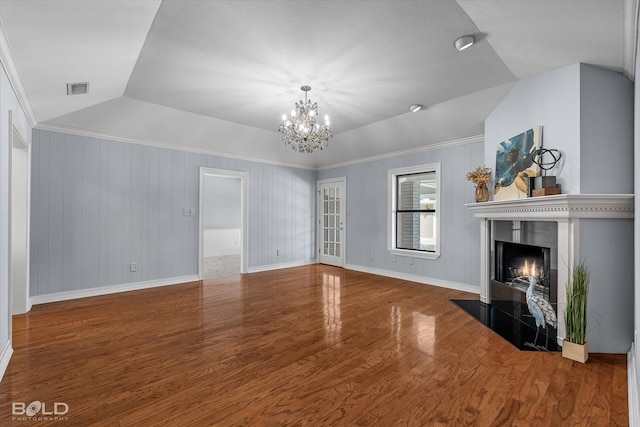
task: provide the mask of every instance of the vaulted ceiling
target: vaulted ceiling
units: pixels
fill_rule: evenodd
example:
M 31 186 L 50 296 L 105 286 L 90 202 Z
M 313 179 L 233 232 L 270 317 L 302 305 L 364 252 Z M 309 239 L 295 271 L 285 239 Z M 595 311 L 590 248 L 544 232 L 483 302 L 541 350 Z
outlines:
M 622 72 L 633 78 L 637 0 L 430 0 L 418 1 L 272 0 L 160 1 L 67 0 L 1 1 L 0 19 L 4 32 L 0 46 L 5 66 L 32 124 L 40 128 L 87 134 L 310 167 L 321 167 L 481 135 L 485 118 L 518 79 L 581 61 Z M 308 97 L 319 104 L 320 115 L 330 114 L 334 136 L 326 152 L 298 154 L 282 144 L 278 128 L 281 119 L 303 95 L 299 87 L 306 84 L 313 88 Z M 456 37 L 472 33 L 479 42 L 463 52 L 452 46 Z M 90 82 L 88 95 L 66 95 L 66 83 Z M 425 104 L 426 110 L 410 114 L 409 104 Z

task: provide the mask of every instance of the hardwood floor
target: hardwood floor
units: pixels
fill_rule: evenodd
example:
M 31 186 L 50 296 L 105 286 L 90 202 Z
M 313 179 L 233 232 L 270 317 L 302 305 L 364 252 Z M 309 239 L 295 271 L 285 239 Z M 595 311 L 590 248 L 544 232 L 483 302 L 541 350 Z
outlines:
M 343 426 L 462 425 L 493 426 L 628 425 L 626 356 L 593 354 L 585 365 L 564 359 L 557 353 L 520 352 L 448 300 L 478 297 L 470 294 L 321 265 L 302 267 L 35 306 L 31 313 L 14 317 L 14 354 L 0 387 L 0 425 L 43 425 L 47 424 L 12 420 L 12 403 L 41 401 L 50 412 L 55 401 L 68 404 L 64 426 L 116 425 L 125 426 L 277 426 Z

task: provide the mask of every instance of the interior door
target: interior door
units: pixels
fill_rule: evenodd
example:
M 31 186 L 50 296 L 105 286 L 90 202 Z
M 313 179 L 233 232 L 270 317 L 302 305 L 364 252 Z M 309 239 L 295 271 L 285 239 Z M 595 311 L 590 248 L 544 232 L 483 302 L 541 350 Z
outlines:
M 319 263 L 328 264 L 343 267 L 345 256 L 345 220 L 344 215 L 346 203 L 345 202 L 345 179 L 342 178 L 331 181 L 327 180 L 318 181 L 318 239 Z

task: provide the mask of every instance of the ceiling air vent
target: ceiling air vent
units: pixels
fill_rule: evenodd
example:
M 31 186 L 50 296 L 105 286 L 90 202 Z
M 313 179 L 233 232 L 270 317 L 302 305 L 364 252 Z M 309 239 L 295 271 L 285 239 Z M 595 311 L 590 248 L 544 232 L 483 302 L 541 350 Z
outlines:
M 88 93 L 89 84 L 88 82 L 84 82 L 82 83 L 68 83 L 67 86 L 67 95 L 71 95 L 84 94 Z

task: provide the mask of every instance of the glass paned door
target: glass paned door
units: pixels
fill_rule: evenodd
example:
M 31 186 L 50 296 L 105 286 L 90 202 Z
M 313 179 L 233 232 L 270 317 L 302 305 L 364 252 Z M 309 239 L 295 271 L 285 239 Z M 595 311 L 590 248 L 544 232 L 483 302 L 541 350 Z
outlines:
M 318 224 L 319 234 L 318 242 L 319 262 L 321 263 L 339 266 L 344 266 L 344 191 L 345 186 L 344 180 L 331 182 L 320 182 L 318 185 L 318 193 L 319 197 L 318 202 Z

